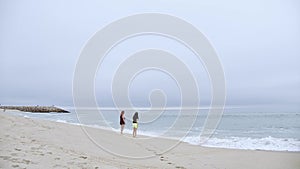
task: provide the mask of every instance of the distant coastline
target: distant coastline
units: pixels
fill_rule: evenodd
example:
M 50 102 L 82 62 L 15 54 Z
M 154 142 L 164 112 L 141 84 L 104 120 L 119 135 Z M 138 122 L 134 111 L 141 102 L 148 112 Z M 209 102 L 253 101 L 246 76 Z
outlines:
M 63 113 L 69 113 L 69 111 L 53 106 L 42 106 L 36 105 L 38 106 L 0 106 L 0 109 L 7 110 L 17 110 L 25 112 L 40 113 L 48 113 L 52 112 Z

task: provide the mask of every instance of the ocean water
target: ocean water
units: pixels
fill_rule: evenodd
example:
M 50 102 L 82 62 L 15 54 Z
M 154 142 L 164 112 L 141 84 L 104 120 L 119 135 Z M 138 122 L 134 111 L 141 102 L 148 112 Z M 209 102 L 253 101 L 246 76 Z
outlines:
M 300 152 L 300 112 L 263 112 L 245 111 L 241 109 L 225 109 L 219 124 L 214 133 L 208 141 L 200 145 L 200 134 L 208 113 L 208 109 L 204 109 L 196 110 L 197 114 L 192 113 L 192 110 L 186 110 L 180 111 L 179 109 L 157 110 L 149 112 L 145 109 L 139 109 L 139 125 L 138 134 L 156 137 L 168 137 L 186 142 L 195 145 L 210 147 L 259 150 L 284 151 L 289 151 Z M 118 132 L 120 127 L 119 124 L 119 110 L 109 109 L 102 110 L 88 109 L 80 109 L 77 113 L 74 109 L 66 108 L 72 113 L 63 114 L 51 113 L 47 114 L 41 113 L 35 113 L 15 112 L 12 114 L 33 118 L 39 118 L 66 123 L 87 125 L 92 127 L 109 129 Z M 137 110 L 125 110 L 126 125 L 124 133 L 132 133 L 132 128 L 131 122 L 133 113 Z

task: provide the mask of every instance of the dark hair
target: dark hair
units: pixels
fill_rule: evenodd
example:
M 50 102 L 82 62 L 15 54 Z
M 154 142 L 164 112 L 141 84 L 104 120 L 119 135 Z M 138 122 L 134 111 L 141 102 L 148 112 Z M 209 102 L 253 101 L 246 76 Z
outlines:
M 133 117 L 133 120 L 135 123 L 137 119 L 139 119 L 138 115 L 138 111 L 137 113 L 136 111 Z

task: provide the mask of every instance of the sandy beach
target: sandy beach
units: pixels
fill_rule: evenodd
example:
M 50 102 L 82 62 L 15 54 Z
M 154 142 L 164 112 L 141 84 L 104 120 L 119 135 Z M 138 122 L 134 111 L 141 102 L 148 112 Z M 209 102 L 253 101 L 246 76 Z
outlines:
M 256 151 L 250 150 L 242 150 L 201 147 L 168 139 L 140 136 L 133 138 L 129 135 L 122 135 L 117 132 L 56 122 L 9 115 L 9 111 L 5 112 L 0 111 L 0 152 L 0 168 L 102 168 L 192 168 L 215 169 L 234 169 L 247 168 L 252 169 L 256 168 L 273 169 L 295 169 L 300 168 L 300 152 L 295 152 Z

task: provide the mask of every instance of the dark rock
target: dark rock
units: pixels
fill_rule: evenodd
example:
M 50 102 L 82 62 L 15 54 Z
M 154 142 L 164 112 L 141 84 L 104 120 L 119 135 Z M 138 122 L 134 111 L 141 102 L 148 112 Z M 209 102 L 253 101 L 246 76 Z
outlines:
M 17 110 L 26 112 L 41 113 L 48 113 L 52 112 L 63 113 L 69 113 L 69 112 L 63 109 L 55 107 L 56 106 L 0 106 L 0 109 L 4 109 L 4 111 L 7 110 Z

